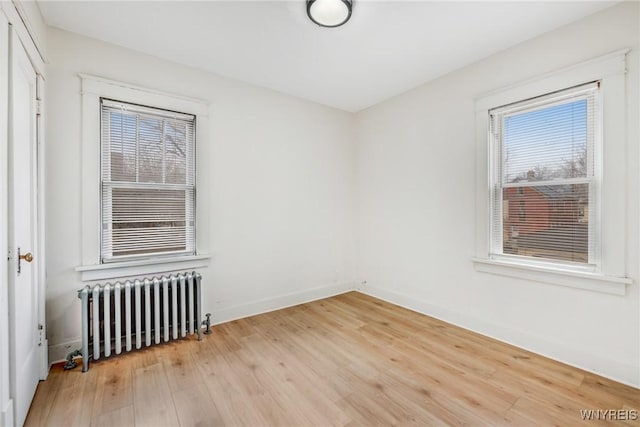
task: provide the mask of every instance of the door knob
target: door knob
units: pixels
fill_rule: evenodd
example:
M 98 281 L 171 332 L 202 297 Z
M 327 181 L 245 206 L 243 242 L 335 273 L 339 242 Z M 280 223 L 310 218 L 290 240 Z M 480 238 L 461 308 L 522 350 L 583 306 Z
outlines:
M 23 255 L 20 255 L 20 259 L 30 263 L 33 261 L 33 257 L 32 253 L 29 252 Z

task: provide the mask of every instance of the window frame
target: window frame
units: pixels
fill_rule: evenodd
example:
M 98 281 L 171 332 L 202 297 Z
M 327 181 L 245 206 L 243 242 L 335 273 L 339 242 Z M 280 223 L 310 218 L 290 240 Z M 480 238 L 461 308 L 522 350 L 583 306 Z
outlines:
M 495 275 L 529 280 L 533 283 L 544 283 L 619 295 L 624 295 L 632 280 L 627 277 L 627 235 L 628 225 L 626 195 L 620 188 L 629 188 L 628 157 L 626 92 L 626 56 L 630 49 L 623 49 L 515 84 L 480 95 L 475 98 L 476 126 L 476 168 L 475 254 L 472 259 L 476 271 Z M 552 262 L 527 263 L 515 258 L 491 257 L 491 182 L 490 171 L 495 170 L 489 147 L 489 111 L 494 108 L 595 81 L 600 81 L 602 128 L 602 178 L 599 184 L 601 228 L 600 234 L 601 252 L 600 269 L 591 271 Z
M 488 135 L 489 155 L 492 160 L 489 172 L 490 186 L 490 216 L 489 220 L 490 238 L 489 259 L 504 260 L 534 266 L 552 266 L 562 269 L 601 273 L 601 223 L 600 225 L 602 166 L 602 102 L 599 80 L 582 84 L 489 109 L 489 128 Z M 518 188 L 518 194 L 523 195 L 525 187 L 534 187 L 537 185 L 503 184 L 504 164 L 502 138 L 497 138 L 491 126 L 491 115 L 499 115 L 502 120 L 515 114 L 560 105 L 568 98 L 591 89 L 589 87 L 596 89 L 596 95 L 590 103 L 587 94 L 588 108 L 592 108 L 593 115 L 587 114 L 587 120 L 596 120 L 592 125 L 586 127 L 593 129 L 593 143 L 587 146 L 587 156 L 592 159 L 588 167 L 594 169 L 583 178 L 545 180 L 546 185 L 560 185 L 569 183 L 589 185 L 589 203 L 590 211 L 588 238 L 593 244 L 593 248 L 588 245 L 588 263 L 583 263 L 503 253 L 503 209 L 502 190 L 506 188 Z M 524 209 L 525 200 L 520 199 L 518 214 L 521 222 L 526 220 L 526 213 Z M 496 201 L 499 196 L 501 202 L 498 211 L 493 208 L 498 206 Z
M 197 184 L 195 180 L 196 172 L 196 168 L 195 161 L 197 157 L 197 117 L 194 115 L 155 106 L 135 104 L 121 100 L 117 100 L 100 96 L 100 103 L 101 127 L 100 131 L 101 139 L 100 161 L 101 175 L 100 197 L 101 209 L 101 227 L 104 227 L 104 178 L 102 175 L 105 160 L 104 155 L 104 141 L 102 137 L 104 133 L 102 117 L 104 108 L 109 108 L 108 103 L 119 103 L 133 106 L 136 110 L 141 111 L 148 110 L 145 114 L 160 117 L 173 113 L 181 117 L 185 120 L 189 118 L 193 121 L 193 145 L 191 148 L 193 154 L 191 159 L 185 157 L 186 167 L 185 173 L 188 175 L 192 173 L 194 178 L 193 189 L 193 195 L 194 199 L 192 208 L 185 200 L 185 215 L 189 217 L 188 211 L 193 208 L 192 216 L 193 214 L 194 223 L 192 231 L 193 235 L 193 241 L 189 243 L 188 238 L 189 231 L 185 232 L 185 242 L 186 246 L 185 250 L 179 251 L 166 251 L 154 253 L 144 253 L 132 255 L 111 255 L 111 257 L 105 257 L 104 249 L 105 243 L 104 229 L 100 232 L 100 262 L 103 264 L 134 260 L 142 260 L 150 258 L 166 258 L 180 256 L 192 256 L 197 254 L 196 249 L 197 221 L 195 212 L 197 208 L 196 204 Z M 153 188 L 155 183 L 137 183 L 148 188 Z M 193 250 L 188 250 L 191 243 Z M 111 181 L 111 184 L 117 183 L 117 181 Z M 188 169 L 193 167 L 193 172 Z M 135 161 L 139 162 L 138 157 Z M 161 188 L 165 186 L 157 186 Z
M 209 209 L 209 195 L 204 191 L 196 191 L 195 202 L 195 219 L 197 223 L 197 230 L 195 236 L 195 254 L 179 254 L 113 261 L 102 264 L 101 259 L 101 230 L 102 226 L 101 185 L 101 138 L 100 134 L 101 118 L 100 98 L 115 99 L 132 104 L 153 106 L 172 111 L 178 111 L 195 116 L 197 124 L 195 138 L 198 143 L 198 155 L 195 160 L 196 186 L 209 182 L 209 169 L 207 165 L 211 149 L 207 142 L 209 133 L 208 118 L 209 105 L 206 101 L 133 85 L 100 77 L 84 74 L 78 74 L 81 81 L 82 115 L 82 145 L 80 159 L 82 167 L 81 222 L 82 231 L 81 250 L 81 263 L 75 270 L 81 274 L 81 281 L 91 281 L 162 273 L 197 268 L 208 267 L 209 258 L 209 222 L 207 213 Z

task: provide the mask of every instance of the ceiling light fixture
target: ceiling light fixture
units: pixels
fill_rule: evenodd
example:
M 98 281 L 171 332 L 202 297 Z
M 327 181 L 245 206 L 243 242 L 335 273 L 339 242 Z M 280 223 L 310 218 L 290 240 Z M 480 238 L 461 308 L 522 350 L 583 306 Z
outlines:
M 337 27 L 342 25 L 350 19 L 352 11 L 353 0 L 306 0 L 307 6 L 307 14 L 312 21 L 318 25 L 325 27 Z

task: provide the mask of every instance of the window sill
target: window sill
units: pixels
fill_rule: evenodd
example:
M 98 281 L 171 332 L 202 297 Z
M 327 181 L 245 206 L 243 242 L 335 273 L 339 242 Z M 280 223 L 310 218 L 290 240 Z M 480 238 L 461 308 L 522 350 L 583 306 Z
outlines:
M 81 273 L 83 282 L 137 276 L 147 276 L 199 268 L 208 267 L 211 256 L 204 254 L 199 255 L 172 257 L 156 258 L 108 263 L 109 264 L 102 264 L 79 266 L 75 270 Z
M 510 277 L 587 290 L 615 295 L 626 295 L 626 286 L 632 283 L 632 279 L 605 275 L 596 273 L 582 272 L 564 270 L 525 265 L 518 263 L 506 261 L 474 258 L 473 260 L 476 271 Z

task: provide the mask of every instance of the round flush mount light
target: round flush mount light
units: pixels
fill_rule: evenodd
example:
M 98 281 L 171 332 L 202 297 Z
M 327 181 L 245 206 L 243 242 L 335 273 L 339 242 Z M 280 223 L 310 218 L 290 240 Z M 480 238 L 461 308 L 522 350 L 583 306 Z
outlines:
M 351 0 L 306 0 L 307 6 L 307 14 L 312 21 L 318 25 L 325 27 L 337 27 L 346 23 L 351 17 L 353 1 Z

